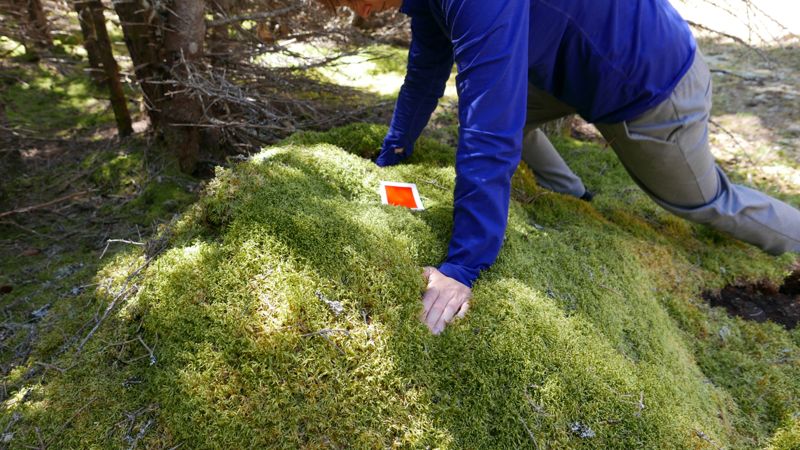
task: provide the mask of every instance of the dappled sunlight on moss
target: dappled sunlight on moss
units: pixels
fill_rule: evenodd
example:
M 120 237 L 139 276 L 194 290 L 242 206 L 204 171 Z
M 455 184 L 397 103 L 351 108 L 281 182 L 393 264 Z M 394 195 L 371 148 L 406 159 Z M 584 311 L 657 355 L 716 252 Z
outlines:
M 65 76 L 57 74 L 40 67 L 21 69 L 16 75 L 27 81 L 8 86 L 0 91 L 0 96 L 5 106 L 5 114 L 11 124 L 27 130 L 65 135 L 72 133 L 77 130 L 83 129 L 114 121 L 107 101 L 97 100 L 103 96 L 97 88 L 91 85 L 91 80 L 82 74 L 76 74 Z
M 119 439 L 122 431 L 112 423 L 128 411 L 157 404 L 158 432 L 144 437 L 143 446 L 232 447 L 356 447 L 519 448 L 546 444 L 554 448 L 675 448 L 752 447 L 766 444 L 776 429 L 785 430 L 800 393 L 796 363 L 774 361 L 783 348 L 796 355 L 800 339 L 773 325 L 744 323 L 698 300 L 703 287 L 721 285 L 730 277 L 779 276 L 790 263 L 662 213 L 634 187 L 608 150 L 568 140 L 560 142 L 569 161 L 601 193 L 592 204 L 541 190 L 528 168 L 521 166 L 513 180 L 514 193 L 504 247 L 496 264 L 476 281 L 470 313 L 435 337 L 418 320 L 424 283 L 420 269 L 444 259 L 452 225 L 453 149 L 423 138 L 406 164 L 381 169 L 365 158 L 374 156 L 387 128 L 360 123 L 326 133 L 302 133 L 231 168 L 218 170 L 201 197 L 170 229 L 169 248 L 147 267 L 134 297 L 76 360 L 80 367 L 52 380 L 36 397 L 49 405 L 29 420 L 61 424 L 81 406 L 74 386 L 91 385 L 82 395 L 98 402 L 63 434 L 64 442 L 78 446 L 82 435 L 94 433 L 90 443 L 100 448 Z M 110 260 L 97 277 L 105 283 L 93 299 L 101 309 L 143 259 L 141 248 Z M 380 180 L 416 182 L 427 210 L 417 212 L 381 204 L 377 190 Z M 152 349 L 157 362 L 150 364 L 142 341 Z M 114 349 L 112 356 L 99 351 L 105 345 Z M 98 428 L 115 430 L 101 437 Z M 791 434 L 783 430 L 775 442 Z
M 800 417 L 797 412 L 787 419 L 787 424 L 780 429 L 771 440 L 767 450 L 788 450 L 800 447 Z
M 345 297 L 355 293 L 300 262 L 287 247 L 270 236 L 270 230 L 249 221 L 247 226 L 235 221 L 228 230 L 225 244 L 200 244 L 199 259 L 183 261 L 184 248 L 165 254 L 154 269 L 166 283 L 148 290 L 154 303 L 147 314 L 158 321 L 147 327 L 174 345 L 176 352 L 172 356 L 177 377 L 162 380 L 179 391 L 171 410 L 192 412 L 188 417 L 181 414 L 173 418 L 179 435 L 185 430 L 202 430 L 219 438 L 216 442 L 256 444 L 288 440 L 301 442 L 326 436 L 334 442 L 370 442 L 384 433 L 385 414 L 396 408 L 395 418 L 389 422 L 406 444 L 430 433 L 428 422 L 406 425 L 407 401 L 385 409 L 394 402 L 379 401 L 386 396 L 406 396 L 393 373 L 391 360 L 383 356 L 385 342 L 379 321 L 366 324 L 359 310 L 366 303 L 361 299 Z M 320 295 L 330 296 L 343 304 L 346 311 L 330 333 L 317 331 L 331 325 L 332 314 L 320 299 Z M 207 312 L 197 314 L 179 298 L 186 298 Z M 330 429 L 325 418 L 336 417 L 341 430 Z M 371 402 L 383 411 L 382 415 L 363 407 Z M 352 255 L 348 260 L 358 262 L 358 256 L 344 249 L 339 255 Z M 349 371 L 347 360 L 352 357 L 360 361 Z M 424 416 L 424 410 L 412 416 L 418 422 Z M 415 428 L 426 424 L 427 433 Z M 297 404 L 298 395 L 307 405 Z M 279 313 L 285 317 L 276 324 Z M 242 358 L 252 361 L 244 366 Z
M 25 54 L 25 49 L 23 45 L 19 42 L 12 39 L 6 36 L 0 36 L 0 49 L 6 57 L 15 58 L 19 57 Z

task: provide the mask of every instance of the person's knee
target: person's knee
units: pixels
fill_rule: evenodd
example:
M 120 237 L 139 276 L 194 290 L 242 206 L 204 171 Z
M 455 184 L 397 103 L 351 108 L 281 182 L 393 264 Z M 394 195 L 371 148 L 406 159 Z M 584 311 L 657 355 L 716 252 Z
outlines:
M 676 205 L 659 199 L 655 199 L 660 206 L 669 212 L 677 216 L 695 223 L 714 225 L 720 222 L 724 222 L 736 216 L 738 212 L 730 208 L 730 203 L 729 192 L 725 186 L 720 186 L 718 193 L 713 199 L 704 203 L 694 205 L 682 206 Z

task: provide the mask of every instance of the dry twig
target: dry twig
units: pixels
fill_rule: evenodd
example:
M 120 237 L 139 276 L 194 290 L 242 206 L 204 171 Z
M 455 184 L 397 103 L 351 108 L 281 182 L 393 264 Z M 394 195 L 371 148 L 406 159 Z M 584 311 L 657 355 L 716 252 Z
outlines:
M 90 406 L 93 402 L 97 400 L 97 397 L 92 397 L 88 402 L 74 413 L 50 438 L 44 445 L 42 448 L 45 449 L 55 442 L 56 438 L 69 426 L 74 419 Z
M 762 51 L 756 47 L 748 43 L 744 40 L 734 35 L 705 26 L 696 22 L 687 20 L 688 24 L 698 29 L 710 32 L 730 39 L 742 45 L 751 50 L 757 54 L 766 62 L 771 64 L 772 62 L 770 58 Z
M 252 20 L 253 21 L 260 21 L 285 15 L 291 12 L 297 11 L 302 5 L 298 3 L 290 6 L 271 11 L 260 12 L 225 18 L 212 21 L 207 23 L 207 27 L 216 27 L 229 25 L 234 23 Z
M 100 259 L 102 259 L 106 253 L 111 243 L 122 243 L 139 246 L 144 246 L 147 244 L 146 243 L 128 240 L 122 239 L 108 239 L 105 247 L 99 258 Z
M 40 209 L 44 208 L 75 198 L 83 196 L 92 192 L 93 191 L 84 191 L 82 192 L 72 193 L 47 202 L 35 205 L 19 208 L 1 213 L 0 214 L 0 218 L 2 218 L 17 214 L 21 214 Z

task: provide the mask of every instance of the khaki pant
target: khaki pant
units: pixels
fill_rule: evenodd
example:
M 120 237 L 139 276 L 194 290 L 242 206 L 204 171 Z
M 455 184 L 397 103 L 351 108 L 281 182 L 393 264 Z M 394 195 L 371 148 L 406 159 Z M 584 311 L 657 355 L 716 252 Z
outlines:
M 711 74 L 699 51 L 693 64 L 667 99 L 635 119 L 618 123 L 596 125 L 635 182 L 658 204 L 672 213 L 692 221 L 709 225 L 774 254 L 791 251 L 800 253 L 800 211 L 785 203 L 749 188 L 731 183 L 715 162 L 708 145 L 708 122 L 711 105 Z M 578 176 L 572 172 L 546 137 L 538 128 L 542 123 L 575 113 L 574 109 L 539 89 L 529 85 L 527 121 L 523 143 L 522 159 L 531 167 L 540 185 L 554 191 L 580 197 L 586 189 Z

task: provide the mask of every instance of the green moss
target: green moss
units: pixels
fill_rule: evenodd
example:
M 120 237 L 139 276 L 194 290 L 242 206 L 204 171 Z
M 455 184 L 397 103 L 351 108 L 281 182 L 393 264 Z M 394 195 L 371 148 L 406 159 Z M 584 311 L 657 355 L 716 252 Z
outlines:
M 796 412 L 792 419 L 788 421 L 787 425 L 779 430 L 772 439 L 768 448 L 770 450 L 787 450 L 800 448 L 800 418 Z
M 117 153 L 92 153 L 81 163 L 85 170 L 91 170 L 90 180 L 100 188 L 120 195 L 134 190 L 141 181 L 141 177 L 143 173 L 143 155 L 139 153 L 132 153 L 121 152 Z
M 2 427 L 15 411 L 24 415 L 13 442 L 35 446 L 37 428 L 66 447 L 110 447 L 128 445 L 126 438 L 153 421 L 138 443 L 142 447 L 233 448 L 247 447 L 460 448 L 756 448 L 770 443 L 776 448 L 791 448 L 796 439 L 800 370 L 797 364 L 800 338 L 772 324 L 746 323 L 707 306 L 699 297 L 701 290 L 735 278 L 781 277 L 789 262 L 664 215 L 633 187 L 607 150 L 566 140 L 558 142 L 573 167 L 602 193 L 593 204 L 542 191 L 524 165 L 516 174 L 506 242 L 496 264 L 477 281 L 470 315 L 433 337 L 419 321 L 422 266 L 440 262 L 446 253 L 452 223 L 453 149 L 422 139 L 407 164 L 381 169 L 363 157 L 374 156 L 387 129 L 362 123 L 326 133 L 302 133 L 229 169 L 219 169 L 200 199 L 171 231 L 168 249 L 143 272 L 134 295 L 91 340 L 82 354 L 66 353 L 58 363 L 76 368 L 25 384 L 29 401 L 5 404 Z M 140 250 L 133 249 L 107 264 L 97 276 L 100 286 L 91 299 L 100 309 L 111 301 L 126 276 L 143 261 Z M 380 204 L 377 188 L 381 180 L 416 182 L 427 210 L 416 212 Z M 165 183 L 148 186 L 136 202 L 157 205 L 177 194 Z M 340 314 L 327 305 L 335 300 L 343 306 Z M 155 352 L 153 365 L 145 344 Z
M 178 212 L 197 197 L 190 192 L 187 192 L 185 185 L 180 184 L 172 181 L 156 183 L 148 184 L 144 190 L 128 205 L 133 222 L 144 225 L 149 225 L 158 219 L 170 216 Z
M 366 123 L 357 123 L 345 127 L 335 128 L 325 132 L 299 132 L 282 141 L 279 145 L 289 145 L 306 146 L 323 143 L 333 145 L 347 152 L 373 161 L 378 156 L 386 131 L 385 125 Z M 454 149 L 429 138 L 423 137 L 415 145 L 415 150 L 407 162 L 419 166 L 440 166 L 454 163 Z
M 293 135 L 283 141 L 282 145 L 292 145 L 305 146 L 322 143 L 327 143 L 339 147 L 344 150 L 367 159 L 374 159 L 378 153 L 385 134 L 385 126 L 374 124 L 355 124 L 350 127 L 338 128 L 325 132 L 300 132 Z
M 159 175 L 152 177 L 148 170 L 148 162 L 139 143 L 131 142 L 129 147 L 121 148 L 114 152 L 92 153 L 81 162 L 81 169 L 89 173 L 89 179 L 97 189 L 107 195 L 113 195 L 130 199 L 121 210 L 133 223 L 148 226 L 159 219 L 163 220 L 180 211 L 197 198 L 190 188 L 195 182 L 189 177 L 179 172 L 174 155 L 170 155 L 168 149 L 162 149 L 152 152 L 158 155 L 150 158 L 159 158 Z
M 25 53 L 25 48 L 21 43 L 10 38 L 6 36 L 0 36 L 0 51 L 8 57 L 15 58 L 22 57 Z
M 4 86 L 0 91 L 0 99 L 5 106 L 5 113 L 11 125 L 36 132 L 62 134 L 69 133 L 107 123 L 113 123 L 113 114 L 108 107 L 108 100 L 100 100 L 105 95 L 91 84 L 90 78 L 81 73 L 64 76 L 39 67 L 35 66 L 15 71 L 14 76 L 25 81 Z

